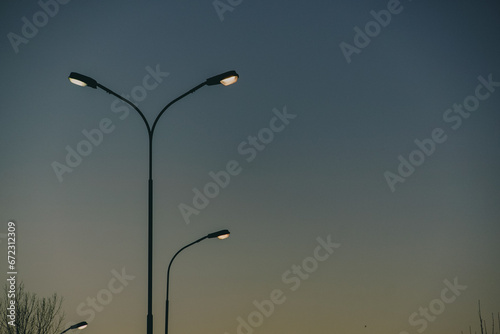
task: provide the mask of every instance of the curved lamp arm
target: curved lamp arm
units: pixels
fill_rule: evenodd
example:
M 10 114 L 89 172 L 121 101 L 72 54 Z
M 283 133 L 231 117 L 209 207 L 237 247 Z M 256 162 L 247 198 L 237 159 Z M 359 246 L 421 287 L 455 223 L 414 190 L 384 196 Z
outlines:
M 194 87 L 183 94 L 182 94 L 167 104 L 160 112 L 155 119 L 152 128 L 150 125 L 142 111 L 132 102 L 99 83 L 94 79 L 84 75 L 75 72 L 71 72 L 68 78 L 74 84 L 80 86 L 87 86 L 95 89 L 99 88 L 123 101 L 131 106 L 140 115 L 146 126 L 149 138 L 149 179 L 152 179 L 152 150 L 153 136 L 157 123 L 166 110 L 172 105 L 186 96 L 206 85 L 208 86 L 221 84 L 227 86 L 237 82 L 239 76 L 236 71 L 232 70 L 209 78 L 202 83 Z
M 213 238 L 224 239 L 228 237 L 230 233 L 227 229 L 226 229 L 211 233 L 185 246 L 175 253 L 170 262 L 167 271 L 167 279 L 166 292 L 166 296 L 167 302 L 169 299 L 169 277 L 171 265 L 178 254 L 185 249 L 205 239 L 209 238 Z

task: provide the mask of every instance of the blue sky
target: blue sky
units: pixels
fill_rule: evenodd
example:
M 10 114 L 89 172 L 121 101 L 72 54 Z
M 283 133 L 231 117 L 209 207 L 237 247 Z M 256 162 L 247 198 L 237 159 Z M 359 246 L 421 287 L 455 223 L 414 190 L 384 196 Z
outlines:
M 66 80 L 71 71 L 82 73 L 137 103 L 151 123 L 166 103 L 213 75 L 235 69 L 241 77 L 235 85 L 204 87 L 176 104 L 159 120 L 154 139 L 154 333 L 164 331 L 165 270 L 175 251 L 210 232 L 226 228 L 233 232 L 227 241 L 207 240 L 181 253 L 172 267 L 170 298 L 170 332 L 256 333 L 297 332 L 322 333 L 457 333 L 477 324 L 477 302 L 480 298 L 485 315 L 500 311 L 498 280 L 499 197 L 500 87 L 498 2 L 444 1 L 314 1 L 222 1 L 215 2 L 131 1 L 6 2 L 1 5 L 2 65 L 0 196 L 1 233 L 7 233 L 7 221 L 16 221 L 18 277 L 29 290 L 45 296 L 55 292 L 63 296 L 67 323 L 89 320 L 88 334 L 106 332 L 135 333 L 146 330 L 147 297 L 147 132 L 140 117 L 103 91 L 77 87 Z M 214 179 L 210 175 L 225 170 L 231 161 L 240 168 L 209 202 L 187 221 L 178 208 L 182 203 L 194 207 L 193 197 Z M 69 167 L 67 154 L 73 149 L 82 160 Z M 57 175 L 53 165 L 65 165 L 73 171 Z M 6 256 L 0 256 L 1 275 L 6 277 Z M 340 46 L 347 44 L 357 51 L 347 56 Z M 327 240 L 339 247 L 321 247 Z M 7 253 L 5 238 L 1 241 L 2 252 Z

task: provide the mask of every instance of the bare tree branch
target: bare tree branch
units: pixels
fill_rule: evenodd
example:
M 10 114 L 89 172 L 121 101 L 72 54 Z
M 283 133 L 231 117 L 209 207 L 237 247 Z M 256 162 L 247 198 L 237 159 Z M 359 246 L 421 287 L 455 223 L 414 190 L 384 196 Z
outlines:
M 3 298 L 0 298 L 0 333 L 5 334 L 56 334 L 60 333 L 64 318 L 64 313 L 62 309 L 62 298 L 58 296 L 54 293 L 51 297 L 40 297 L 33 293 L 25 291 L 24 283 L 20 282 L 16 288 L 15 293 L 15 298 L 8 298 L 9 288 L 5 284 Z M 10 304 L 10 300 L 15 300 L 15 322 L 13 327 L 7 308 Z

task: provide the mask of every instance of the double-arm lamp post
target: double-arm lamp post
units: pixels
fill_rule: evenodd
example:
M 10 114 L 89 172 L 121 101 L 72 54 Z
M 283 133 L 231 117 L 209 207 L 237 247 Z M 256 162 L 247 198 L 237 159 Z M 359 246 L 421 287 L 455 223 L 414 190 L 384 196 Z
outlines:
M 104 86 L 99 83 L 95 80 L 87 76 L 73 72 L 70 74 L 69 79 L 73 84 L 80 86 L 87 86 L 95 89 L 99 88 L 125 102 L 138 112 L 145 124 L 149 135 L 149 168 L 148 191 L 148 303 L 147 326 L 147 334 L 153 334 L 152 296 L 152 269 L 153 219 L 153 191 L 152 168 L 152 156 L 153 136 L 158 121 L 167 109 L 176 102 L 206 85 L 209 86 L 221 84 L 227 86 L 235 83 L 240 76 L 233 70 L 211 77 L 173 100 L 164 107 L 157 116 L 151 126 L 144 115 L 135 104 Z

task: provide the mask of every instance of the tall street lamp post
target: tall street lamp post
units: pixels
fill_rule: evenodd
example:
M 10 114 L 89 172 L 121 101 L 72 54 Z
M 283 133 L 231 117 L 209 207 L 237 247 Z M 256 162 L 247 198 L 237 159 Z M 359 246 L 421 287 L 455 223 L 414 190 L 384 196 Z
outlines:
M 185 249 L 205 239 L 210 238 L 217 238 L 222 240 L 229 237 L 230 233 L 226 228 L 225 230 L 221 230 L 216 232 L 211 233 L 185 246 L 180 249 L 172 258 L 170 262 L 167 270 L 166 293 L 166 297 L 165 320 L 165 334 L 168 334 L 168 326 L 169 304 L 169 280 L 170 270 L 172 263 L 178 254 Z
M 152 269 L 153 219 L 153 191 L 152 168 L 152 151 L 154 131 L 158 121 L 167 109 L 176 102 L 206 85 L 209 86 L 221 84 L 225 86 L 231 85 L 237 81 L 240 76 L 234 71 L 230 71 L 211 77 L 173 100 L 164 107 L 157 116 L 151 126 L 144 115 L 135 104 L 104 86 L 99 83 L 95 80 L 87 76 L 73 72 L 69 76 L 69 80 L 74 84 L 80 86 L 87 86 L 95 89 L 99 88 L 125 102 L 138 112 L 145 124 L 149 135 L 149 168 L 148 191 L 148 303 L 147 326 L 147 334 L 153 334 L 152 296 Z

